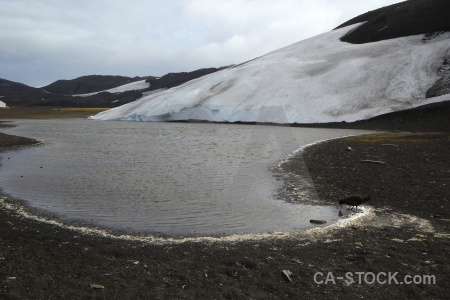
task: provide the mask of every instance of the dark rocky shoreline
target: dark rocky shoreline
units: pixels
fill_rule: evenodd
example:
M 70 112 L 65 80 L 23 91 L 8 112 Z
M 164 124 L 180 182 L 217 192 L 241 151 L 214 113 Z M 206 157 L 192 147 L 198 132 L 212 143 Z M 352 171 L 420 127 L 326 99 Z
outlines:
M 391 298 L 414 298 L 447 299 L 449 289 L 450 262 L 448 255 L 450 248 L 450 217 L 448 209 L 450 174 L 449 158 L 450 134 L 446 133 L 381 133 L 373 135 L 328 141 L 307 148 L 301 156 L 284 166 L 288 172 L 296 173 L 296 164 L 304 159 L 323 203 L 334 203 L 340 196 L 356 193 L 369 194 L 372 198 L 369 204 L 375 213 L 347 227 L 308 234 L 300 234 L 285 238 L 276 237 L 232 242 L 192 242 L 165 244 L 151 244 L 83 234 L 72 230 L 22 217 L 17 210 L 6 209 L 3 204 L 0 209 L 0 299 L 54 299 L 58 298 L 83 299 L 170 299 L 177 298 L 223 299 L 312 298 L 336 299 L 345 297 L 370 299 Z M 350 271 L 357 280 L 356 272 L 398 272 L 396 279 L 400 282 L 405 275 L 435 275 L 436 284 L 349 284 L 336 278 L 336 283 L 317 284 L 313 277 L 318 271 L 326 275 L 315 278 L 324 280 L 329 271 L 336 276 L 344 276 Z M 2 133 L 0 139 L 2 146 L 16 138 Z M 362 163 L 369 156 L 386 164 Z M 14 147 L 33 143 L 33 140 L 19 140 Z M 289 270 L 293 273 L 290 283 L 282 270 Z

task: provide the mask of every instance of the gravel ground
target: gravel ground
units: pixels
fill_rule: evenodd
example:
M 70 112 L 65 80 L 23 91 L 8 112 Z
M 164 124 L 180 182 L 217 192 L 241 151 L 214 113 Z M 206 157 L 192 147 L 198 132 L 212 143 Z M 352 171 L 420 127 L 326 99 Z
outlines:
M 139 241 L 130 241 L 90 234 L 23 217 L 21 204 L 2 195 L 0 209 L 0 299 L 279 299 L 283 298 L 332 299 L 353 298 L 376 299 L 384 298 L 407 299 L 448 299 L 450 271 L 450 214 L 448 208 L 450 177 L 449 153 L 450 133 L 381 133 L 373 135 L 327 141 L 308 148 L 282 166 L 290 176 L 284 191 L 287 201 L 298 201 L 292 188 L 295 184 L 296 173 L 302 173 L 301 163 L 305 161 L 322 203 L 334 203 L 343 196 L 360 193 L 372 196 L 365 209 L 371 212 L 348 226 L 316 232 L 293 234 L 283 238 L 277 235 L 258 239 L 228 242 L 224 241 L 191 241 L 182 243 L 152 244 Z M 0 134 L 1 149 L 31 145 L 33 140 Z M 435 284 L 400 284 L 406 275 L 430 275 Z M 377 274 L 381 282 L 370 284 Z M 289 280 L 283 271 L 292 273 Z M 424 277 L 410 277 L 418 281 Z

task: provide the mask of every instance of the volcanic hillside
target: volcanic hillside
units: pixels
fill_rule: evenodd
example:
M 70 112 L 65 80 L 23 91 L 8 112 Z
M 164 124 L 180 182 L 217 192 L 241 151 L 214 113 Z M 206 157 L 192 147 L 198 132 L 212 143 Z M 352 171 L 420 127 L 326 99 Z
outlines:
M 448 1 L 437 1 L 412 0 L 389 6 L 364 14 L 345 23 L 334 30 L 272 52 L 255 59 L 188 82 L 177 87 L 149 95 L 133 102 L 96 115 L 93 119 L 110 120 L 160 121 L 203 120 L 217 122 L 246 122 L 303 123 L 351 122 L 368 119 L 384 114 L 402 111 L 434 103 L 444 103 L 450 99 L 449 91 L 450 29 L 449 19 L 443 12 L 448 11 Z

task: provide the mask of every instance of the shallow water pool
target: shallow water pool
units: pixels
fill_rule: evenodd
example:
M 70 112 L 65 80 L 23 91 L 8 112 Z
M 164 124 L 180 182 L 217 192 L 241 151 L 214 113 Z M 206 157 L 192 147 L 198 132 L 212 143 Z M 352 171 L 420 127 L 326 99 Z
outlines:
M 13 152 L 4 153 L 0 173 L 0 186 L 5 194 L 23 200 L 32 207 L 56 215 L 63 220 L 87 222 L 97 226 L 143 233 L 160 233 L 170 235 L 212 235 L 290 231 L 310 228 L 310 218 L 318 218 L 332 222 L 337 219 L 337 209 L 332 206 L 318 206 L 291 204 L 276 199 L 275 194 L 281 183 L 282 174 L 271 173 L 270 168 L 290 153 L 302 146 L 321 140 L 362 133 L 361 131 L 326 129 L 295 128 L 279 126 L 262 126 L 192 123 L 122 122 L 72 119 L 68 120 L 22 120 L 13 122 L 19 126 L 3 131 L 44 141 L 44 145 Z M 306 197 L 316 197 L 312 192 Z

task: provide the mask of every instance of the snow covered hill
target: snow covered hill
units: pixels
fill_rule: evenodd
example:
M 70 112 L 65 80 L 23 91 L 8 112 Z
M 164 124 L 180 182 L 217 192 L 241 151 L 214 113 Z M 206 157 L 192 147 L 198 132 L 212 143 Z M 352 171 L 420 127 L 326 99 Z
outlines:
M 445 61 L 450 61 L 450 33 L 448 32 L 424 40 L 422 35 L 411 36 L 363 44 L 351 44 L 340 41 L 341 37 L 362 24 L 355 24 L 322 34 L 275 51 L 258 58 L 188 82 L 180 86 L 149 95 L 136 101 L 101 113 L 90 118 L 102 120 L 162 121 L 181 120 L 201 120 L 227 122 L 319 123 L 345 121 L 349 122 L 364 119 L 391 112 L 449 99 L 448 95 L 426 99 L 426 91 L 440 79 L 437 71 Z

